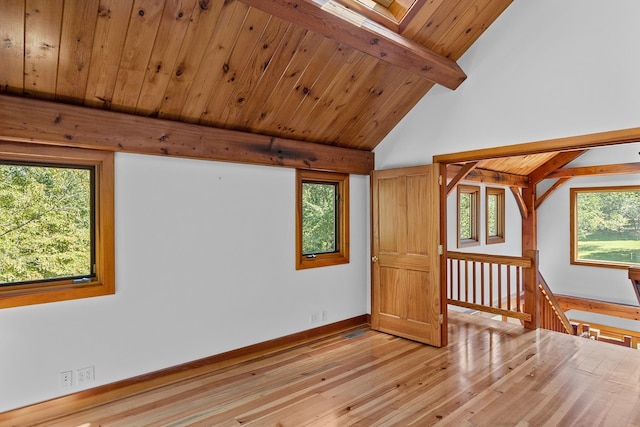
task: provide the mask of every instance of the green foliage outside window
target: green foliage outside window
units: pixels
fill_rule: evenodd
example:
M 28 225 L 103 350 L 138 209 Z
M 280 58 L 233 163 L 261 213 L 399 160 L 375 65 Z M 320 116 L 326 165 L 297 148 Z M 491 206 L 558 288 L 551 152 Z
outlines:
M 640 188 L 629 191 L 616 190 L 608 191 L 587 191 L 574 189 L 576 193 L 577 213 L 577 224 L 576 231 L 577 239 L 578 259 L 605 261 L 623 263 L 640 263 Z
M 473 239 L 472 228 L 472 194 L 464 192 L 459 194 L 459 239 Z
M 498 236 L 498 196 L 494 194 L 487 194 L 487 235 L 490 237 Z
M 0 164 L 0 284 L 8 284 L 40 280 L 82 276 L 90 276 L 92 272 L 92 203 L 91 199 L 92 171 L 88 169 L 12 164 Z
M 335 252 L 339 250 L 337 239 L 337 213 L 336 209 L 337 185 L 333 183 L 322 183 L 302 182 L 302 251 L 303 255 Z

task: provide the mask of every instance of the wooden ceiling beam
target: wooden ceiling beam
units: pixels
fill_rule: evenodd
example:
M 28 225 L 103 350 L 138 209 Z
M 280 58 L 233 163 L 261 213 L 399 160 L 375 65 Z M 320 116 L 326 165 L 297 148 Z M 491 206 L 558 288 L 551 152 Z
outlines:
M 551 173 L 563 167 L 584 153 L 589 150 L 578 150 L 574 151 L 569 151 L 557 153 L 555 156 L 537 168 L 531 173 L 529 175 L 530 182 L 535 185 L 547 177 Z
M 241 0 L 242 2 L 279 18 L 321 34 L 378 59 L 411 72 L 423 78 L 454 90 L 466 79 L 466 75 L 456 62 L 386 28 L 332 0 Z
M 112 151 L 191 158 L 262 165 L 323 170 L 367 175 L 374 169 L 374 156 L 371 152 L 230 130 L 138 116 L 115 112 L 5 95 L 0 95 L 0 139 L 15 142 L 25 142 Z
M 640 127 L 583 135 L 531 142 L 513 145 L 473 150 L 449 154 L 437 155 L 433 157 L 433 163 L 455 163 L 508 157 L 544 153 L 554 151 L 563 151 L 607 146 L 628 143 L 632 143 L 640 141 Z
M 570 178 L 580 176 L 600 176 L 626 174 L 640 174 L 640 163 L 635 163 L 617 164 L 568 168 L 559 169 L 547 175 L 547 178 Z
M 527 187 L 529 183 L 527 176 L 513 174 L 484 169 L 476 167 L 467 174 L 463 180 L 480 182 L 488 184 L 494 184 L 506 186 L 511 186 L 520 188 Z M 461 165 L 447 165 L 447 179 L 454 179 L 462 169 Z

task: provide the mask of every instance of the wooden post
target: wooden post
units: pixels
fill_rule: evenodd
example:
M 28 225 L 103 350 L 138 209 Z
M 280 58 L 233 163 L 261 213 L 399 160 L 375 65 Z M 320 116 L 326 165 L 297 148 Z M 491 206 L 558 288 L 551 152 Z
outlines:
M 537 212 L 535 207 L 536 193 L 536 188 L 535 184 L 530 183 L 529 186 L 522 189 L 522 200 L 525 205 L 528 214 L 522 218 L 522 251 L 523 257 L 526 250 L 537 250 Z
M 534 330 L 539 328 L 540 321 L 539 317 L 540 311 L 539 307 L 540 305 L 537 279 L 538 265 L 538 251 L 534 250 L 526 250 L 523 254 L 524 257 L 530 258 L 532 262 L 531 267 L 524 269 L 524 312 L 531 314 L 531 321 L 523 323 L 525 328 Z
M 523 280 L 524 280 L 525 308 L 525 312 L 531 314 L 532 317 L 530 322 L 525 322 L 525 328 L 530 329 L 538 329 L 540 324 L 540 319 L 539 296 L 537 278 L 538 267 L 537 234 L 537 213 L 535 208 L 536 190 L 536 184 L 530 182 L 528 186 L 522 189 L 522 198 L 529 214 L 522 219 L 522 255 L 531 259 L 532 263 L 531 267 L 525 270 Z

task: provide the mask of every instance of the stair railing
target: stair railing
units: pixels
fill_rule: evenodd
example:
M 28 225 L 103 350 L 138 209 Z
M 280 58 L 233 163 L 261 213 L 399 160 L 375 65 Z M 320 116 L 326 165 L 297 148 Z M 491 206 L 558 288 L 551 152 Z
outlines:
M 576 335 L 578 330 L 569 320 L 565 314 L 552 291 L 550 289 L 543 276 L 538 271 L 537 276 L 538 287 L 540 294 L 539 299 L 539 326 L 544 329 Z

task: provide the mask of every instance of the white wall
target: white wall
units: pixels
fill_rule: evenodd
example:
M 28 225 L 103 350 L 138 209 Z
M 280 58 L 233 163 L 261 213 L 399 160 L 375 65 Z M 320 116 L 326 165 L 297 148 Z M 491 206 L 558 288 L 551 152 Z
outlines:
M 383 169 L 394 167 L 431 163 L 433 155 L 522 143 L 640 126 L 640 3 L 636 0 L 618 0 L 611 2 L 599 0 L 515 0 L 458 62 L 469 78 L 454 92 L 439 86 L 434 87 L 376 149 L 376 168 Z
M 376 168 L 381 169 L 430 163 L 435 155 L 636 127 L 640 126 L 640 36 L 640 3 L 636 0 L 618 0 L 611 2 L 596 0 L 515 0 L 458 62 L 469 78 L 454 92 L 436 85 L 376 149 Z M 561 284 L 546 276 L 554 291 L 630 303 L 631 288 L 626 280 L 627 291 L 617 287 L 612 297 L 608 279 L 601 279 L 592 267 L 582 273 L 568 270 L 560 275 Z M 568 251 L 568 199 L 562 202 L 546 201 L 541 210 L 539 230 L 539 241 L 541 252 L 554 248 Z M 541 254 L 541 268 L 544 275 L 556 275 L 562 267 L 556 262 L 568 260 L 567 256 Z M 520 248 L 509 243 L 504 253 L 519 254 Z M 455 224 L 455 209 L 449 208 L 449 225 Z M 451 242 L 452 232 L 449 227 L 449 249 L 455 247 Z M 640 161 L 635 152 L 628 161 Z M 564 280 L 569 276 L 575 276 L 570 282 Z
M 0 310 L 0 412 L 81 390 L 77 385 L 64 389 L 59 384 L 60 372 L 94 366 L 96 380 L 87 385 L 93 387 L 364 314 L 367 306 L 368 278 L 368 177 L 350 176 L 351 262 L 345 265 L 299 271 L 295 271 L 295 171 L 287 169 L 135 155 L 116 154 L 116 294 L 112 296 Z M 310 314 L 327 310 L 328 321 L 311 325 Z

